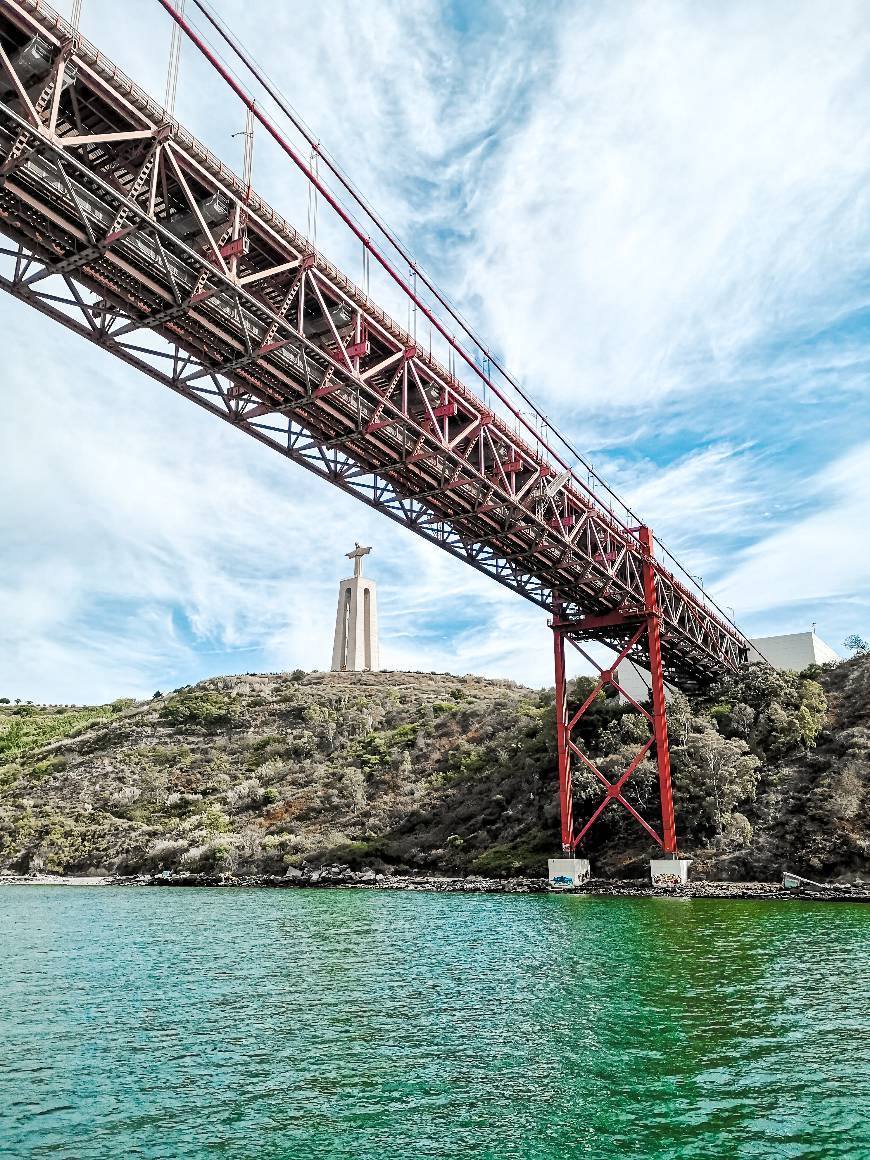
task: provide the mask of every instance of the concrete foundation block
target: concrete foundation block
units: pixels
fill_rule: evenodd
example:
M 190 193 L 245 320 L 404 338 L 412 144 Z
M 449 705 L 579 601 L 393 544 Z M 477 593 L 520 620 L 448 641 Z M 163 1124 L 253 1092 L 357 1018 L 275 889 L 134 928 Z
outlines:
M 672 886 L 683 885 L 688 882 L 688 869 L 693 859 L 679 858 L 663 858 L 661 859 L 651 859 L 650 864 L 651 878 L 653 886 Z
M 587 882 L 592 874 L 589 860 L 580 858 L 564 857 L 562 858 L 548 859 L 548 878 L 550 887 L 557 889 L 569 889 Z

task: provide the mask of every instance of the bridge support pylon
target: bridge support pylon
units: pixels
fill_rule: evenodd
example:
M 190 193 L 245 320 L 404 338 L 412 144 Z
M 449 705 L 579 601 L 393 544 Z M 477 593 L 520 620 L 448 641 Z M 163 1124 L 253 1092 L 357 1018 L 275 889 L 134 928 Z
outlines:
M 661 614 L 659 610 L 652 533 L 646 526 L 636 530 L 642 551 L 643 567 L 644 608 L 619 609 L 607 614 L 565 619 L 560 603 L 556 602 L 551 626 L 554 634 L 555 702 L 562 846 L 563 857 L 574 857 L 581 842 L 612 800 L 619 802 L 657 844 L 667 859 L 677 858 L 677 848 L 667 728 L 667 713 L 661 647 Z M 615 688 L 629 705 L 646 720 L 650 733 L 626 768 L 612 783 L 575 740 L 577 727 L 602 690 L 609 686 Z M 623 790 L 632 775 L 650 752 L 656 757 L 661 815 L 660 833 L 626 799 Z M 565 641 L 571 644 L 597 671 L 600 677 L 584 702 L 573 714 L 569 714 L 565 665 Z M 649 657 L 652 712 L 638 702 L 619 684 L 618 668 L 639 645 Z M 602 801 L 578 829 L 575 823 L 571 772 L 575 761 L 586 767 L 606 790 Z M 582 645 L 583 640 L 600 639 L 604 634 L 620 641 L 618 656 L 609 668 L 603 668 Z

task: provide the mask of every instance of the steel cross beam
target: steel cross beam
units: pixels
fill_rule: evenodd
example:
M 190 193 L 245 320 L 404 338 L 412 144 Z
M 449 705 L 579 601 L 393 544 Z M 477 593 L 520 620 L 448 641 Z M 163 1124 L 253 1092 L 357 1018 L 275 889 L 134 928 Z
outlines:
M 557 615 L 551 622 L 554 640 L 555 676 L 555 697 L 562 847 L 566 855 L 572 854 L 611 802 L 619 802 L 666 854 L 676 855 L 677 850 L 668 740 L 665 689 L 660 650 L 660 612 L 658 605 L 656 574 L 653 564 L 653 538 L 649 527 L 640 527 L 637 532 L 645 550 L 644 563 L 645 606 L 641 611 L 618 611 L 605 615 L 566 620 Z M 612 783 L 571 737 L 576 727 L 606 686 L 614 688 L 649 725 L 651 732 L 620 777 Z M 661 832 L 656 831 L 623 794 L 623 790 L 629 779 L 652 749 L 657 763 L 661 812 Z M 629 695 L 619 682 L 618 667 L 630 655 L 642 637 L 646 638 L 650 663 L 652 713 Z M 599 679 L 581 706 L 569 718 L 565 664 L 565 644 L 566 640 L 599 672 Z M 603 799 L 579 830 L 575 829 L 573 798 L 572 758 L 576 760 L 598 780 L 606 791 Z M 580 640 L 595 639 L 604 628 L 623 630 L 626 638 L 613 663 L 606 669 L 580 644 Z

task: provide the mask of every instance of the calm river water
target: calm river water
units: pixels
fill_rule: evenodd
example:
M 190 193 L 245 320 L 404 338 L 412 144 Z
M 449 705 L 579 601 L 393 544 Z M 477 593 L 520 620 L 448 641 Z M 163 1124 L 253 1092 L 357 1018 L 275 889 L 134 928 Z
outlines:
M 246 890 L 0 887 L 0 1157 L 133 1158 L 243 1157 L 264 1160 L 467 1158 L 819 1158 L 870 1158 L 870 1049 L 867 988 L 870 958 L 870 907 L 820 904 L 446 895 L 335 890 Z

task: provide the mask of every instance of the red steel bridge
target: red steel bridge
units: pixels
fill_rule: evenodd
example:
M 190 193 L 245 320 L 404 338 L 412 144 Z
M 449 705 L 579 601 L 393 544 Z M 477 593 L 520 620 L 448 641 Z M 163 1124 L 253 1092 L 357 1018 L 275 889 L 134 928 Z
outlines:
M 174 52 L 183 34 L 204 54 L 247 109 L 249 143 L 255 126 L 272 138 L 359 242 L 385 278 L 434 329 L 447 365 L 383 310 L 252 189 L 250 167 L 241 179 L 42 0 L 0 0 L 0 285 L 14 297 L 550 612 L 554 634 L 562 848 L 571 853 L 611 800 L 623 804 L 667 855 L 677 851 L 670 780 L 664 681 L 686 690 L 700 689 L 748 661 L 748 641 L 687 576 L 682 581 L 656 557 L 653 535 L 616 497 L 556 450 L 562 437 L 515 406 L 491 358 L 473 359 L 419 287 L 416 266 L 405 276 L 348 214 L 315 170 L 266 116 L 174 4 L 158 0 L 174 21 Z M 633 707 L 648 720 L 650 735 L 621 777 L 611 783 L 575 741 L 574 728 L 600 688 L 619 685 L 618 665 L 628 657 L 651 672 L 651 699 Z M 626 781 L 647 756 L 658 762 L 661 826 L 642 817 L 626 796 Z M 601 674 L 595 691 L 578 711 L 568 715 L 564 642 L 581 650 Z M 571 799 L 572 767 L 579 764 L 602 783 L 603 800 L 591 818 L 575 826 Z M 585 650 L 588 640 L 614 649 L 616 660 L 605 670 Z

